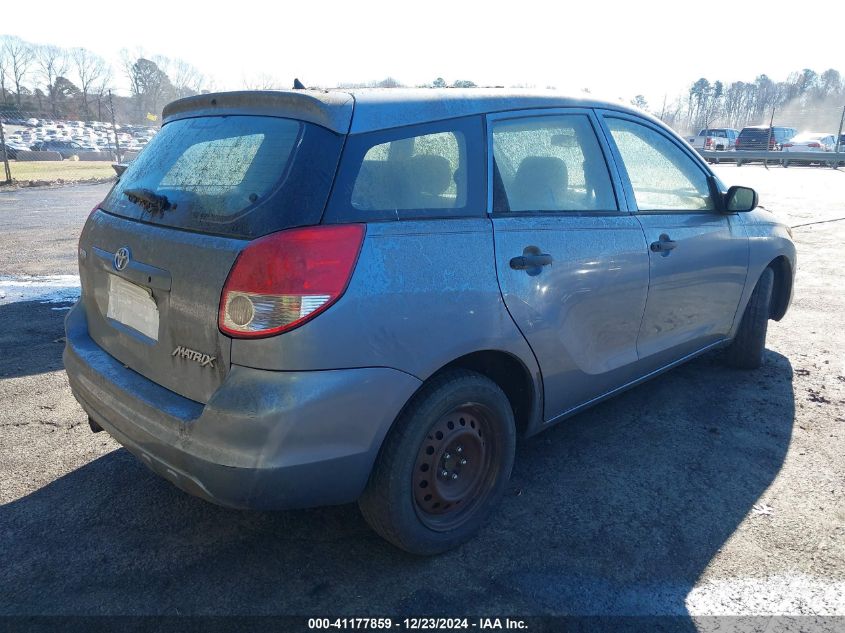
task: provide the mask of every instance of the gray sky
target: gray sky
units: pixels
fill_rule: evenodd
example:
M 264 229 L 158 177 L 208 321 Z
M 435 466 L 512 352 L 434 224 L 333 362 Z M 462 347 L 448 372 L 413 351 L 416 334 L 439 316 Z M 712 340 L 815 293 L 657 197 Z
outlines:
M 120 49 L 183 58 L 216 79 L 215 89 L 239 89 L 263 76 L 277 78 L 285 87 L 296 75 L 312 86 L 383 79 L 388 74 L 409 85 L 429 82 L 439 75 L 450 81 L 467 78 L 479 84 L 549 86 L 574 91 L 588 88 L 596 95 L 627 100 L 641 92 L 657 110 L 667 93 L 670 101 L 700 76 L 726 81 L 751 80 L 760 72 L 782 81 L 790 72 L 808 67 L 820 72 L 833 67 L 845 72 L 841 27 L 845 20 L 845 1 L 821 0 L 805 3 L 711 0 L 707 2 L 662 1 L 618 2 L 603 0 L 573 3 L 527 0 L 475 2 L 455 0 L 393 1 L 373 0 L 270 2 L 123 0 L 94 0 L 79 4 L 50 0 L 24 12 L 22 2 L 11 3 L 22 10 L 6 13 L 0 30 L 34 42 L 88 47 L 113 62 L 119 87 L 126 87 L 118 65 Z M 752 33 L 739 34 L 747 26 Z

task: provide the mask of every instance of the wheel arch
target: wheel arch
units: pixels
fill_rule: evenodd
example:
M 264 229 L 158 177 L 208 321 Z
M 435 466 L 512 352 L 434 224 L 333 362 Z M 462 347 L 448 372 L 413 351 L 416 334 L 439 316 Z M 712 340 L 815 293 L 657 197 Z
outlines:
M 775 277 L 770 312 L 770 318 L 776 321 L 780 321 L 785 314 L 789 305 L 791 298 L 793 286 L 793 271 L 791 263 L 786 256 L 780 255 L 770 262 L 767 267 L 772 269 Z
M 535 376 L 522 360 L 513 354 L 502 350 L 486 349 L 467 353 L 444 364 L 424 378 L 421 384 L 408 399 L 393 421 L 398 420 L 423 387 L 445 372 L 454 369 L 463 369 L 475 372 L 484 376 L 491 380 L 502 389 L 509 401 L 513 410 L 517 433 L 528 437 L 539 431 L 542 426 L 543 396 L 542 387 L 542 379 L 538 369 Z
M 542 392 L 540 375 L 533 376 L 526 365 L 516 355 L 500 350 L 480 350 L 463 355 L 448 363 L 433 373 L 432 377 L 448 370 L 458 368 L 470 370 L 483 375 L 498 385 L 505 394 L 511 404 L 518 433 L 522 435 L 530 435 L 538 431 L 542 421 Z

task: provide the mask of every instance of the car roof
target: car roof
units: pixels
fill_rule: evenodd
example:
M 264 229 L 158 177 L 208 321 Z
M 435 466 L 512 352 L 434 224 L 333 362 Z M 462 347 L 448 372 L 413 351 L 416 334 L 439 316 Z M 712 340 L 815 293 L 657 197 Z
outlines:
M 410 89 L 390 88 L 386 89 L 260 91 L 242 91 L 199 95 L 172 102 L 165 107 L 163 113 L 164 123 L 182 118 L 215 114 L 257 114 L 280 116 L 291 116 L 326 127 L 338 133 L 359 133 L 467 116 L 513 110 L 564 107 L 597 107 L 624 111 L 653 119 L 639 111 L 619 104 L 595 99 L 568 95 L 554 90 L 536 90 L 489 88 L 449 89 Z
M 788 130 L 795 129 L 788 126 L 782 126 L 776 125 L 772 126 L 764 125 L 757 125 L 755 126 L 746 126 L 742 129 L 743 131 L 748 130 L 766 130 L 771 129 L 784 129 Z

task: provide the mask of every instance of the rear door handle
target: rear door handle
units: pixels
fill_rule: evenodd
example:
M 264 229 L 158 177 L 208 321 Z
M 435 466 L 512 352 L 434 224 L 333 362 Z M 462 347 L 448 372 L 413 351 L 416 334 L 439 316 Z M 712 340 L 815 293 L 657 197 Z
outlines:
M 659 236 L 659 240 L 651 243 L 649 248 L 652 252 L 668 254 L 671 251 L 676 248 L 677 242 L 671 240 L 668 235 L 664 233 Z
M 532 254 L 530 255 L 526 255 L 514 257 L 510 260 L 510 267 L 515 270 L 530 270 L 550 265 L 554 262 L 552 256 L 548 254 Z

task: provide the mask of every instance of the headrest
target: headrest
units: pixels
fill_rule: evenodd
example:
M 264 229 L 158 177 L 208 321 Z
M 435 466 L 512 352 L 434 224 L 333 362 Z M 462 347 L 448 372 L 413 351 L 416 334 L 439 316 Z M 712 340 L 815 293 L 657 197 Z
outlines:
M 546 210 L 555 210 L 560 208 L 563 201 L 567 197 L 568 185 L 568 174 L 566 166 L 563 160 L 557 157 L 527 156 L 520 164 L 508 194 L 511 211 Z
M 407 179 L 412 183 L 414 188 L 425 194 L 437 196 L 449 189 L 452 177 L 452 170 L 449 161 L 444 156 L 425 154 L 413 156 L 406 161 Z

